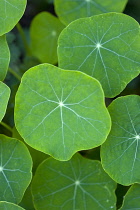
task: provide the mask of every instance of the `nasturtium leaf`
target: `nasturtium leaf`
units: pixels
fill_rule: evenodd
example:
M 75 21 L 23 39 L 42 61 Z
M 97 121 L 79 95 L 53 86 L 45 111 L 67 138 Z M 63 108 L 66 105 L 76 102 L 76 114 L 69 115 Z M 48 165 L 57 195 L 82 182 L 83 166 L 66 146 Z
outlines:
M 25 210 L 19 206 L 12 203 L 11 203 L 4 201 L 0 201 L 0 210 Z
M 85 18 L 74 21 L 63 30 L 59 37 L 58 46 L 58 53 L 59 67 L 66 69 L 73 70 L 77 70 L 82 71 L 94 77 L 100 81 L 105 92 L 106 97 L 113 97 L 119 94 L 131 80 L 139 74 L 140 70 L 140 35 L 139 24 L 132 18 L 124 14 L 114 13 L 110 13 L 106 14 L 98 15 L 91 17 Z
M 131 186 L 128 191 L 124 197 L 124 199 L 122 207 L 121 206 L 120 210 L 140 210 L 140 184 L 135 184 Z
M 100 83 L 95 79 L 81 72 L 75 71 L 69 71 L 63 70 L 55 66 L 48 64 L 41 64 L 27 71 L 22 78 L 22 81 L 17 92 L 15 108 L 15 119 L 16 127 L 20 134 L 26 142 L 28 144 L 32 147 L 45 153 L 49 154 L 55 158 L 61 160 L 68 160 L 77 151 L 85 149 L 89 149 L 100 145 L 105 141 L 110 130 L 110 117 L 104 103 L 104 95 Z
M 49 158 L 45 161 L 39 166 L 33 179 L 32 186 L 32 192 L 34 205 L 37 210 L 44 210 L 48 209 L 53 210 L 72 210 L 78 209 L 82 210 L 89 209 L 107 210 L 112 209 L 116 209 L 116 199 L 115 192 L 116 184 L 104 171 L 99 161 L 94 160 L 90 160 L 82 157 L 80 154 L 75 154 L 70 161 L 62 162 L 52 159 L 54 158 Z
M 2 36 L 0 36 L 0 81 L 3 81 L 5 78 L 7 71 L 10 60 L 10 53 L 6 39 L 6 36 L 4 35 Z
M 28 0 L 0 0 L 0 36 L 12 30 L 14 27 L 18 22 L 24 13 L 27 1 Z
M 97 15 L 102 13 L 115 12 L 122 12 L 127 2 L 127 0 L 104 0 L 106 1 L 100 0 L 55 0 L 55 10 L 58 16 L 62 22 L 66 25 L 75 20 L 80 18 L 94 16 L 92 15 Z
M 0 200 L 7 201 L 15 203 L 19 203 L 21 200 L 25 191 L 29 184 L 31 180 L 32 175 L 31 172 L 32 166 L 32 162 L 31 157 L 26 147 L 23 143 L 18 140 L 2 135 L 0 135 Z
M 0 123 L 3 118 L 5 114 L 8 102 L 10 95 L 10 90 L 8 86 L 1 82 L 0 83 Z
M 108 108 L 112 121 L 112 126 L 111 131 L 106 141 L 101 148 L 101 155 L 102 163 L 103 167 L 108 174 L 117 182 L 123 185 L 129 185 L 136 182 L 140 182 L 140 96 L 134 95 L 129 95 L 131 96 L 120 97 L 113 101 Z
M 64 25 L 60 22 L 58 18 L 47 12 L 41 12 L 34 18 L 31 24 L 30 30 L 31 40 L 31 46 L 32 54 L 38 58 L 41 62 L 45 63 L 45 62 L 53 64 L 57 63 L 58 59 L 57 54 L 57 43 L 58 37 L 60 33 L 64 27 Z

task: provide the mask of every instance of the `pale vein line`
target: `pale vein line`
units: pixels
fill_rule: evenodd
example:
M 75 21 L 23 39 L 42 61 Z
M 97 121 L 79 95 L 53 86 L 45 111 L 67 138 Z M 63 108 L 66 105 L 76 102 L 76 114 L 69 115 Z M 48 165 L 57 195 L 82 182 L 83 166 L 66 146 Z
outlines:
M 15 196 L 11 187 L 10 183 L 7 178 L 4 172 L 2 170 L 2 173 L 5 179 L 8 186 L 9 187 L 13 197 L 15 200 Z M 5 193 L 4 191 L 4 195 L 5 197 Z M 6 190 L 7 190 L 7 189 L 6 188 Z

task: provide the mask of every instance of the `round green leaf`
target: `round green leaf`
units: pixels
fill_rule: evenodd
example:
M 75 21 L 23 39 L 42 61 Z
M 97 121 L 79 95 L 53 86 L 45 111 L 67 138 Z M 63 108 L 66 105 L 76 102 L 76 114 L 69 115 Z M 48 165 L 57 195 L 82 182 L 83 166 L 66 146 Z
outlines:
M 75 20 L 80 18 L 87 17 L 104 13 L 113 12 L 122 12 L 127 2 L 127 0 L 104 0 L 106 1 L 100 0 L 59 0 L 55 0 L 55 10 L 58 16 L 62 22 L 66 25 Z
M 59 39 L 58 54 L 59 66 L 64 69 L 77 70 L 82 71 L 94 77 L 100 81 L 105 92 L 106 97 L 113 97 L 120 93 L 131 80 L 139 74 L 140 70 L 140 61 L 139 57 L 140 53 L 140 35 L 139 24 L 132 18 L 126 15 L 117 13 L 109 13 L 86 18 L 80 19 L 73 22 L 64 29 L 60 35 Z
M 1 82 L 0 83 L 0 123 L 3 118 L 5 114 L 8 102 L 10 95 L 10 90 L 8 86 Z
M 66 162 L 62 162 L 52 159 L 54 158 L 49 158 L 41 164 L 38 168 L 33 180 L 32 185 L 32 192 L 34 205 L 37 210 L 47 210 L 45 209 L 56 210 L 64 209 L 71 210 L 79 209 L 81 210 L 90 209 L 107 210 L 112 209 L 116 209 L 116 200 L 114 190 L 115 192 L 116 185 L 114 181 L 104 172 L 99 161 L 95 161 L 83 158 L 80 154 L 76 154 L 72 159 Z
M 16 127 L 20 134 L 27 143 L 34 148 L 50 155 L 59 160 L 68 160 L 77 151 L 85 149 L 89 149 L 100 145 L 105 141 L 110 129 L 110 117 L 104 103 L 104 95 L 101 86 L 97 80 L 83 73 L 74 71 L 66 71 L 49 64 L 42 64 L 33 68 L 32 68 L 24 74 L 21 84 L 17 92 L 15 110 L 15 119 Z
M 135 184 L 131 186 L 125 196 L 124 199 L 122 207 L 121 206 L 120 210 L 140 210 L 140 186 L 139 184 Z
M 108 109 L 112 120 L 112 126 L 111 131 L 105 143 L 102 145 L 101 152 L 102 165 L 106 172 L 117 182 L 123 185 L 129 185 L 135 182 L 140 182 L 140 96 L 132 95 L 118 98 L 112 102 Z
M 45 63 L 45 62 L 53 64 L 57 63 L 58 60 L 57 55 L 57 43 L 58 37 L 60 33 L 64 27 L 62 23 L 59 20 L 59 19 L 49 13 L 45 12 L 42 12 L 36 16 L 35 17 L 33 20 L 31 24 L 30 32 L 31 38 L 31 46 L 32 54 L 38 58 L 41 62 Z
M 5 78 L 9 64 L 10 60 L 10 53 L 6 39 L 5 35 L 3 36 L 1 36 L 0 39 L 0 79 L 2 82 Z
M 0 210 L 25 210 L 19 206 L 15 205 L 15 204 L 3 201 L 0 201 Z
M 0 135 L 0 186 L 0 200 L 7 201 L 15 203 L 19 203 L 21 200 L 25 191 L 29 184 L 31 180 L 32 175 L 31 172 L 32 166 L 32 162 L 31 157 L 25 145 L 21 142 L 13 138 L 7 137 L 3 135 Z
M 27 1 L 28 0 L 0 0 L 0 36 L 8 32 L 13 29 L 15 25 L 16 25 L 22 16 L 25 10 L 26 5 Z

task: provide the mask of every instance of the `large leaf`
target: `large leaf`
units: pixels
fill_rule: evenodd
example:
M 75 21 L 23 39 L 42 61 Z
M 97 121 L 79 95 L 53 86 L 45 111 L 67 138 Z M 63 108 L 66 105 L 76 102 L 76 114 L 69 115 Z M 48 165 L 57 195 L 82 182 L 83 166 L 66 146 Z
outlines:
M 110 13 L 108 14 L 99 15 L 89 18 L 85 18 L 77 20 L 73 22 L 62 31 L 59 38 L 58 54 L 59 64 L 60 68 L 82 71 L 94 77 L 100 81 L 107 97 L 113 97 L 120 93 L 131 80 L 139 74 L 140 70 L 140 35 L 139 24 L 132 18 L 126 15 L 117 13 Z
M 104 0 L 106 1 L 100 0 L 55 0 L 55 10 L 58 16 L 62 22 L 66 25 L 75 20 L 84 17 L 89 17 L 93 15 L 102 14 L 100 13 L 117 12 L 122 12 L 127 2 L 127 0 Z
M 104 172 L 99 161 L 95 161 L 83 158 L 80 154 L 76 154 L 72 159 L 66 162 L 62 162 L 52 159 L 54 158 L 49 158 L 41 164 L 38 168 L 32 183 L 32 188 L 33 200 L 36 210 L 45 210 L 47 209 L 52 210 L 70 210 L 74 209 L 85 210 L 94 209 L 103 210 L 116 209 L 116 200 L 114 191 L 116 186 L 115 182 Z
M 17 129 L 25 141 L 34 148 L 51 155 L 55 158 L 61 160 L 68 160 L 77 151 L 85 149 L 89 149 L 100 145 L 105 141 L 110 129 L 110 117 L 104 103 L 104 95 L 101 86 L 97 80 L 83 73 L 74 71 L 66 71 L 54 66 L 47 64 L 42 64 L 33 68 L 32 68 L 24 74 L 21 84 L 17 92 L 15 110 L 15 121 Z
M 19 203 L 21 200 L 25 191 L 29 184 L 31 180 L 32 174 L 31 175 L 32 162 L 31 157 L 25 145 L 21 142 L 13 138 L 7 137 L 3 135 L 0 135 L 0 200 L 7 201 L 15 203 Z
M 108 109 L 111 116 L 112 122 L 112 126 L 111 131 L 106 141 L 102 146 L 101 155 L 103 167 L 108 174 L 117 182 L 123 185 L 129 185 L 135 182 L 140 182 L 140 96 L 131 95 L 129 96 L 121 97 L 112 102 Z
M 135 184 L 133 185 L 132 185 L 124 197 L 124 199 L 122 207 L 121 206 L 120 210 L 140 210 L 140 184 Z
M 58 59 L 57 56 L 57 43 L 58 37 L 60 33 L 64 27 L 62 23 L 59 20 L 59 19 L 49 13 L 45 12 L 42 12 L 36 16 L 35 17 L 32 22 L 31 25 L 30 31 L 31 37 L 31 44 L 32 54 L 38 58 L 41 62 L 45 63 L 45 62 L 53 64 L 57 63 Z
M 8 86 L 1 82 L 0 83 L 0 123 L 1 121 L 2 120 L 4 116 L 6 111 L 7 105 L 10 95 L 10 90 Z
M 19 206 L 15 205 L 15 204 L 3 201 L 0 201 L 0 210 L 25 210 Z
M 3 36 L 1 36 L 0 39 L 0 79 L 2 82 L 5 78 L 7 71 L 10 60 L 10 53 L 6 39 L 5 35 Z
M 0 0 L 0 36 L 8 32 L 13 29 L 22 16 L 25 10 L 26 5 L 27 1 L 28 0 Z

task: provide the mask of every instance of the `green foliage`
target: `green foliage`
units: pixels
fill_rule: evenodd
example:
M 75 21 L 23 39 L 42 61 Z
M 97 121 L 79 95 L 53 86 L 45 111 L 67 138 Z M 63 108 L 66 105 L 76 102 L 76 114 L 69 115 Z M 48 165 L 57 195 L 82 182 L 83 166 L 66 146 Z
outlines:
M 106 1 L 100 0 L 70 0 L 72 1 L 66 0 L 55 0 L 55 10 L 58 16 L 62 22 L 66 25 L 75 20 L 80 18 L 87 17 L 104 13 L 113 12 L 122 12 L 127 2 L 127 0 L 104 0 Z
M 101 153 L 102 163 L 103 167 L 108 174 L 117 182 L 124 185 L 129 185 L 135 182 L 140 182 L 140 178 L 139 174 L 140 164 L 139 165 L 140 155 L 139 153 L 140 147 L 139 143 L 140 139 L 140 96 L 130 95 L 132 96 L 127 96 L 118 98 L 112 102 L 108 108 L 111 118 L 112 122 L 112 126 L 111 131 L 106 141 L 102 146 Z
M 19 206 L 15 205 L 15 204 L 3 201 L 0 201 L 0 210 L 25 210 Z
M 54 66 L 47 64 L 42 64 L 27 71 L 22 78 L 22 82 L 17 92 L 15 108 L 15 121 L 18 131 L 28 144 L 36 149 L 51 155 L 55 158 L 61 160 L 68 160 L 77 151 L 84 149 L 89 149 L 101 145 L 105 140 L 110 130 L 110 118 L 104 103 L 104 97 L 102 89 L 98 81 L 80 72 L 62 70 Z M 26 93 L 26 99 L 24 98 Z
M 37 57 L 41 62 L 47 62 L 52 64 L 56 64 L 58 60 L 57 55 L 57 40 L 60 33 L 64 27 L 62 23 L 59 20 L 59 19 L 49 13 L 45 12 L 41 12 L 43 13 L 38 14 L 33 20 L 31 24 L 30 32 L 31 36 L 31 47 L 33 55 Z
M 132 185 L 126 194 L 124 198 L 123 204 L 121 208 L 119 209 L 122 210 L 128 210 L 126 209 L 132 210 L 136 209 L 139 210 L 140 208 L 140 184 L 135 184 L 133 185 Z
M 8 67 L 10 60 L 10 54 L 9 49 L 7 44 L 5 35 L 1 36 L 0 37 L 0 81 L 3 81 L 6 75 Z
M 107 14 L 99 15 L 88 18 L 80 19 L 73 22 L 68 26 L 64 29 L 59 38 L 58 47 L 58 53 L 59 65 L 61 68 L 82 71 L 94 77 L 100 81 L 103 87 L 106 97 L 113 97 L 119 94 L 131 80 L 139 74 L 140 70 L 140 63 L 139 59 L 140 49 L 140 37 L 139 24 L 135 20 L 130 17 L 123 14 L 115 13 L 109 13 Z
M 32 162 L 31 157 L 25 145 L 18 140 L 4 136 L 5 135 L 0 135 L 0 164 L 0 181 L 1 185 L 0 190 L 0 200 L 3 201 L 7 201 L 15 203 L 19 203 L 21 200 L 25 191 L 31 180 L 32 175 L 31 172 L 32 166 Z
M 16 25 L 22 16 L 25 10 L 26 5 L 27 1 L 28 0 L 0 0 L 0 36 L 8 32 L 13 29 L 15 25 Z
M 2 120 L 4 116 L 6 111 L 7 105 L 10 95 L 10 91 L 9 87 L 4 84 L 5 83 L 0 82 L 0 123 L 1 121 Z
M 76 154 L 72 159 L 66 162 L 62 162 L 52 159 L 54 158 L 49 158 L 45 161 L 38 167 L 37 171 L 33 180 L 32 187 L 33 200 L 36 209 L 40 210 L 50 209 L 54 210 L 63 209 L 71 210 L 72 209 L 81 209 L 79 210 L 90 209 L 92 205 L 92 209 L 115 209 L 115 202 L 116 198 L 114 193 L 116 186 L 115 182 L 104 172 L 99 161 L 89 160 L 84 158 L 80 155 Z
M 23 20 L 19 21 L 24 12 L 27 0 L 0 0 L 0 210 L 23 210 L 101 210 L 117 210 L 140 209 L 140 95 L 140 75 L 140 29 L 139 24 L 136 20 L 140 20 L 139 11 L 140 7 L 139 0 L 129 1 L 123 14 L 117 12 L 122 12 L 128 0 L 108 0 L 104 1 L 98 0 L 29 0 Z

